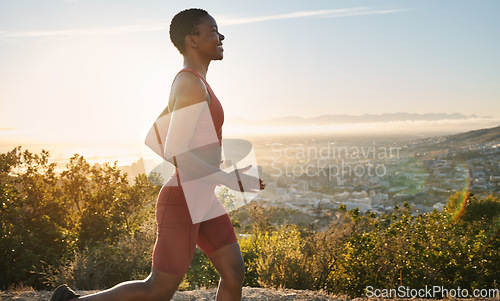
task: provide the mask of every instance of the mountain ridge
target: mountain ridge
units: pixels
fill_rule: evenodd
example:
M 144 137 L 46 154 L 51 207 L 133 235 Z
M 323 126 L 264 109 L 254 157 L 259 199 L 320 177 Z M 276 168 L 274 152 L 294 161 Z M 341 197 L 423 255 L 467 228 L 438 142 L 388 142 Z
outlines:
M 326 114 L 313 117 L 289 116 L 255 120 L 250 120 L 242 118 L 227 118 L 233 123 L 243 125 L 254 125 L 257 123 L 262 126 L 296 126 L 313 124 L 318 125 L 354 123 L 386 122 L 403 121 L 426 121 L 449 120 L 464 120 L 480 118 L 485 119 L 490 119 L 494 117 L 489 116 L 465 115 L 458 113 L 425 113 L 421 114 L 417 113 L 412 113 L 399 112 L 395 113 L 371 114 L 356 115 L 342 114 Z

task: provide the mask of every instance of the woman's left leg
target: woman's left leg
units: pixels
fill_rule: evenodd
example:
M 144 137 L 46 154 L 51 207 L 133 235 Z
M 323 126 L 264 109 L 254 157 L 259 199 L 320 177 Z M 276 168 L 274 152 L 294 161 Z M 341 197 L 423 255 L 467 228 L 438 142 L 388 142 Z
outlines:
M 245 265 L 241 253 L 239 244 L 235 242 L 224 246 L 210 254 L 209 258 L 219 273 L 221 277 L 218 288 L 216 300 L 219 301 L 232 300 L 241 300 L 242 292 L 242 287 L 245 271 Z
M 236 235 L 229 215 L 226 214 L 200 223 L 197 241 L 198 245 L 209 258 L 214 265 L 221 277 L 217 294 L 217 301 L 232 300 L 241 300 L 243 278 L 244 280 L 245 267 Z
M 151 274 L 147 279 L 140 281 L 130 281 L 119 284 L 112 288 L 98 293 L 81 297 L 73 300 L 112 301 L 124 301 L 128 300 L 133 301 L 137 301 L 141 300 L 145 301 L 166 300 L 170 300 L 177 290 L 179 285 L 183 279 L 184 275 L 169 274 L 158 271 L 153 268 Z

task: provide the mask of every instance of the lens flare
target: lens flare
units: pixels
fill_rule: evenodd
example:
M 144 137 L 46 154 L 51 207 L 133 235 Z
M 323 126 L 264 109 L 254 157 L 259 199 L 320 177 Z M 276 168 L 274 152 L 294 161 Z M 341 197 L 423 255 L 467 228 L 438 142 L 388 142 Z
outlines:
M 471 193 L 471 184 L 473 180 L 472 173 L 469 169 L 468 171 L 467 176 L 464 186 L 464 189 L 460 193 L 457 203 L 452 213 L 451 219 L 451 223 L 455 224 L 460 221 L 460 220 L 465 213 L 468 207 L 473 195 Z M 484 248 L 499 238 L 500 234 L 500 215 L 498 215 L 493 217 L 489 224 L 490 227 L 483 234 L 485 239 L 486 245 L 485 243 Z M 498 199 L 492 195 L 485 198 L 482 202 L 494 201 Z
M 458 222 L 465 212 L 467 206 L 469 201 L 470 195 L 470 190 L 472 178 L 472 174 L 470 170 L 468 170 L 467 175 L 464 182 L 464 188 L 460 193 L 460 197 L 458 202 L 455 207 L 454 211 L 452 214 L 452 222 L 454 223 Z

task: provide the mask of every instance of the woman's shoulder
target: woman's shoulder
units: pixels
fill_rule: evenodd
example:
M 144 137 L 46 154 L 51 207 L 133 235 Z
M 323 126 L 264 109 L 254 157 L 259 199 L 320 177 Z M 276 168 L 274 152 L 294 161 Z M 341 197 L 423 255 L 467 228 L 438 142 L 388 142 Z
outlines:
M 177 109 L 205 101 L 209 100 L 209 94 L 204 83 L 199 77 L 194 74 L 190 72 L 180 72 L 176 77 L 172 86 L 172 96 L 175 100 L 174 109 Z
M 173 86 L 174 85 L 180 87 L 178 88 L 191 89 L 206 90 L 203 80 L 192 72 L 180 71 L 177 75 L 174 80 Z

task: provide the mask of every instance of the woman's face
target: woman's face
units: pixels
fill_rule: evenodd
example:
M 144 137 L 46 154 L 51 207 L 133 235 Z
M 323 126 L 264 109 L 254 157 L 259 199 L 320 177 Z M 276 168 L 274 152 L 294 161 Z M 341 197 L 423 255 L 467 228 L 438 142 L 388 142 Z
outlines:
M 198 30 L 198 35 L 192 35 L 192 37 L 196 42 L 196 49 L 199 54 L 205 56 L 211 60 L 222 60 L 223 56 L 222 40 L 226 37 L 218 32 L 217 24 L 214 18 L 209 15 L 202 17 L 201 21 L 197 28 Z

